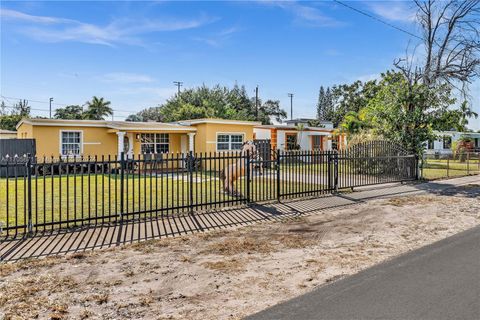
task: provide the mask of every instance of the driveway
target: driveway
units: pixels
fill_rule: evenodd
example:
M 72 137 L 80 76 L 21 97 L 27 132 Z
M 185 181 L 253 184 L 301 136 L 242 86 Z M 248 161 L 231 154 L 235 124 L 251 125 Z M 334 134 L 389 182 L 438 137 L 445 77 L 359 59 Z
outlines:
M 416 319 L 480 319 L 480 227 L 474 228 L 396 258 L 390 261 L 371 268 L 352 276 L 319 288 L 311 292 L 263 311 L 248 318 L 252 320 L 269 319 Z

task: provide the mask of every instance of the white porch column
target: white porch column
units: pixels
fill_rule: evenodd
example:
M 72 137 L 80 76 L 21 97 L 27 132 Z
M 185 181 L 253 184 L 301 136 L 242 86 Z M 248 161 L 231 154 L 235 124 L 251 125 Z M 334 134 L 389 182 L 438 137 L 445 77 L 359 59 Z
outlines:
M 126 132 L 120 132 L 120 131 L 116 133 L 117 135 L 117 156 L 119 160 L 121 156 L 121 154 L 124 150 L 124 139 Z
M 195 133 L 188 133 L 189 139 L 189 151 L 194 152 L 194 141 Z
M 127 134 L 129 145 L 128 151 L 127 153 L 129 158 L 131 158 L 133 154 L 134 135 L 134 134 L 130 132 L 130 133 Z

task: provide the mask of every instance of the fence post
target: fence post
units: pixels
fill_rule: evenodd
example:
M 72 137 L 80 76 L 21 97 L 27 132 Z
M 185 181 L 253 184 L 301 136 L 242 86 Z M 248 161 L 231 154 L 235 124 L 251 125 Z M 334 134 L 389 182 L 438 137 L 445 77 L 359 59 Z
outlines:
M 331 176 L 331 151 L 327 151 L 327 181 L 328 189 L 330 190 L 332 189 Z
M 251 180 L 250 176 L 251 172 L 250 167 L 250 154 L 249 150 L 247 150 L 246 157 L 245 161 L 246 161 L 246 201 L 248 205 L 251 201 L 250 192 L 250 184 Z
M 449 171 L 450 167 L 449 169 L 450 160 L 448 155 L 447 157 L 447 178 L 449 178 Z
M 124 152 L 121 152 L 120 157 L 120 213 L 119 213 L 121 221 L 123 219 L 124 209 L 124 182 L 125 162 L 125 156 Z
M 336 149 L 334 152 L 334 159 L 333 157 L 334 163 L 334 186 L 335 192 L 338 192 L 338 180 L 339 174 L 338 170 L 339 164 L 338 166 L 339 161 L 338 152 Z
M 280 149 L 277 149 L 276 169 L 276 178 L 277 182 L 276 186 L 277 192 L 277 201 L 281 202 L 280 201 L 281 199 L 280 176 L 281 176 L 280 173 L 281 162 L 280 158 L 281 156 Z
M 415 180 L 419 180 L 420 174 L 419 176 L 420 166 L 419 156 L 416 152 L 414 160 L 415 159 L 414 165 L 415 167 Z M 423 164 L 423 153 L 422 155 L 422 166 Z M 423 170 L 422 171 L 423 173 Z
M 28 230 L 28 234 L 32 234 L 33 232 L 32 208 L 32 185 L 31 180 L 32 158 L 30 154 L 28 154 L 27 157 L 26 169 L 27 171 L 27 201 L 28 213 L 27 211 L 28 217 L 28 224 L 27 226 Z
M 470 174 L 469 165 L 470 152 L 467 152 L 467 175 L 468 175 Z
M 193 179 L 194 161 L 193 152 L 189 150 L 188 158 L 188 162 L 187 160 L 188 165 L 189 183 L 189 209 L 191 214 L 193 214 L 194 210 L 194 204 L 193 185 Z

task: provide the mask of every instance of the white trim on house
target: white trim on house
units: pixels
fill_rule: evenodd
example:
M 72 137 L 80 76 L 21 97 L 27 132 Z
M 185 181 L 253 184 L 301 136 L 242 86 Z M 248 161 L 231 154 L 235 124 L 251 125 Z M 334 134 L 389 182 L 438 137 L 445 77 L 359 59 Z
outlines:
M 74 120 L 52 119 L 22 119 L 16 126 L 17 130 L 23 123 L 31 125 L 46 126 L 75 127 L 92 127 L 107 128 L 115 130 L 130 131 L 190 131 L 194 132 L 198 129 L 185 125 L 173 124 L 169 123 L 151 122 L 138 122 L 116 121 L 94 120 Z
M 246 134 L 243 132 L 216 132 L 216 142 L 215 140 L 216 146 L 216 151 L 219 152 L 238 151 L 238 149 L 232 149 L 231 146 L 232 142 L 230 136 L 229 140 L 228 145 L 229 143 L 229 149 L 227 150 L 219 150 L 218 147 L 218 136 L 221 135 L 230 135 L 228 136 L 235 135 L 241 135 L 242 137 L 242 143 L 244 143 Z M 222 142 L 225 143 L 227 142 Z
M 59 155 L 63 157 L 81 157 L 83 153 L 83 146 L 84 142 L 83 135 L 83 130 L 59 130 Z M 62 136 L 65 131 L 65 133 L 69 132 L 80 133 L 80 143 L 79 153 L 78 155 L 74 154 L 73 155 L 63 154 L 62 145 L 63 147 L 63 141 Z
M 228 120 L 226 119 L 195 119 L 191 120 L 185 120 L 177 122 L 175 123 L 182 125 L 190 125 L 208 123 L 219 124 L 250 125 L 255 125 L 253 126 L 261 125 L 261 122 L 253 121 Z

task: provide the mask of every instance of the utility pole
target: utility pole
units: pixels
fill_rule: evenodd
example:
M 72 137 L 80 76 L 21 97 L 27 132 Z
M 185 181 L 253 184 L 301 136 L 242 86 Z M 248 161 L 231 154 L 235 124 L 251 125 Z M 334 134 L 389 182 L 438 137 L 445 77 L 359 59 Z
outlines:
M 177 86 L 177 93 L 179 96 L 180 92 L 180 89 L 183 84 L 183 82 L 177 81 L 172 82 Z
M 291 120 L 293 120 L 293 98 L 294 94 L 292 93 L 288 93 L 288 95 L 290 98 L 291 116 Z
M 258 86 L 257 84 L 255 91 L 255 117 L 257 121 L 258 119 Z
M 52 107 L 53 97 L 50 97 L 49 100 L 49 116 L 51 120 L 52 117 Z

